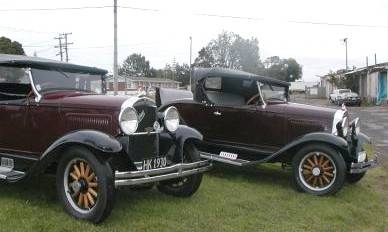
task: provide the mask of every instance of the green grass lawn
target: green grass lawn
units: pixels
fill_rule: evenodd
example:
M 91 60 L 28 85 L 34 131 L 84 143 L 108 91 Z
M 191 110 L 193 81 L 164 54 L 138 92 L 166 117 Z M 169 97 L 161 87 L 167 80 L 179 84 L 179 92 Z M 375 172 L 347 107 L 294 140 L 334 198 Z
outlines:
M 290 170 L 281 170 L 279 166 L 267 165 L 244 170 L 225 166 L 217 166 L 209 173 L 205 175 L 200 189 L 193 197 L 184 199 L 163 195 L 156 190 L 142 191 L 133 191 L 126 189 L 118 191 L 115 207 L 110 217 L 102 224 L 96 226 L 87 222 L 76 220 L 66 214 L 62 209 L 57 199 L 55 187 L 55 178 L 46 176 L 42 179 L 35 179 L 23 184 L 11 185 L 0 184 L 0 231 L 134 231 L 292 231 L 311 230 L 324 231 L 383 231 L 388 229 L 387 172 L 381 167 L 370 171 L 362 181 L 355 185 L 346 185 L 336 196 L 324 197 L 317 197 L 297 192 L 290 186 Z

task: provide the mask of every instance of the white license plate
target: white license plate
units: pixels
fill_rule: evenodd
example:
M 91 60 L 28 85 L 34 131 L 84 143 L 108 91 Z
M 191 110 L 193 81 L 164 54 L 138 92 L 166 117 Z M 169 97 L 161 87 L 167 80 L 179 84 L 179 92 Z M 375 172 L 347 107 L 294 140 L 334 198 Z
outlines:
M 167 163 L 167 160 L 165 156 L 161 156 L 163 157 L 157 157 L 149 159 L 147 159 L 143 160 L 142 167 L 143 165 L 143 170 L 148 170 L 161 168 L 166 167 Z

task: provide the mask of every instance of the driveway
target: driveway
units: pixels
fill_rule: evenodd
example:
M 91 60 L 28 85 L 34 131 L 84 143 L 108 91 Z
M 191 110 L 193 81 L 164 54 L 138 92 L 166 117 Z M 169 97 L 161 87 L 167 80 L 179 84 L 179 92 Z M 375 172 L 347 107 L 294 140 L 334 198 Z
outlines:
M 359 117 L 361 124 L 361 131 L 363 132 L 372 138 L 372 141 L 375 146 L 377 151 L 383 155 L 388 160 L 388 106 L 381 106 L 359 107 L 353 107 L 349 106 L 347 108 L 352 118 Z M 324 99 L 309 99 L 302 95 L 292 95 L 290 98 L 291 101 L 300 103 L 326 107 L 335 108 L 339 109 L 340 107 L 328 102 L 328 100 Z

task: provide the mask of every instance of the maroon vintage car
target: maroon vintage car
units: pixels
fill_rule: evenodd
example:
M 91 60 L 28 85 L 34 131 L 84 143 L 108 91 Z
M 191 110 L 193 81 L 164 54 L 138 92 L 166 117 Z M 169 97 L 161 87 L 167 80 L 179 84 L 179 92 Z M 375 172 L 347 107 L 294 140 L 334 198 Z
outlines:
M 179 124 L 179 115 L 176 107 L 168 107 L 162 113 L 158 113 L 154 102 L 144 97 L 126 97 L 104 96 L 104 80 L 105 70 L 39 58 L 0 54 L 0 179 L 7 182 L 16 182 L 44 171 L 56 171 L 58 195 L 68 213 L 78 218 L 98 223 L 108 216 L 113 206 L 115 188 L 122 186 L 142 186 L 156 183 L 159 190 L 165 193 L 184 197 L 194 194 L 200 185 L 203 172 L 211 167 L 208 161 L 203 162 L 193 142 L 202 140 L 202 135 L 194 129 Z
M 157 105 L 164 104 L 160 107 L 162 111 L 171 106 L 175 106 L 179 110 L 183 123 L 197 129 L 203 134 L 204 138 L 199 145 L 202 157 L 206 159 L 243 167 L 268 162 L 280 162 L 287 165 L 291 165 L 293 169 L 293 181 L 297 189 L 313 194 L 322 195 L 335 193 L 342 187 L 346 178 L 353 183 L 359 181 L 365 174 L 368 169 L 377 165 L 376 160 L 367 160 L 366 153 L 363 149 L 364 143 L 369 143 L 370 139 L 359 131 L 359 118 L 351 121 L 345 108 L 337 110 L 288 102 L 288 91 L 289 83 L 240 71 L 217 68 L 202 68 L 194 70 L 194 99 L 191 92 L 163 89 L 157 90 Z

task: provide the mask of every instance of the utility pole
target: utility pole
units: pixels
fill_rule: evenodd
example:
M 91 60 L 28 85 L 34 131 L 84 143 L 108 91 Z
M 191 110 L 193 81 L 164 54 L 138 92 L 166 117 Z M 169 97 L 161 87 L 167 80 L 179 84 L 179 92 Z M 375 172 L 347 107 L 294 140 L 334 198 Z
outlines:
M 63 33 L 60 35 L 62 35 L 64 39 L 64 43 L 63 45 L 65 52 L 65 61 L 67 62 L 69 61 L 68 54 L 68 45 L 72 45 L 74 43 L 68 43 L 68 35 L 70 35 L 73 33 Z
M 59 45 L 57 46 L 55 46 L 55 48 L 59 48 L 59 53 L 55 55 L 58 56 L 58 55 L 60 56 L 60 60 L 63 61 L 63 53 L 62 46 L 62 42 L 63 36 L 62 38 L 61 33 L 59 36 L 54 38 L 54 39 L 58 39 L 59 43 Z
M 113 7 L 114 13 L 114 50 L 113 69 L 113 81 L 114 95 L 117 95 L 118 85 L 117 79 L 118 71 L 118 61 L 117 55 L 118 57 L 117 50 L 117 0 L 114 0 L 114 9 Z
M 189 39 L 190 37 L 190 62 L 189 75 L 190 73 L 189 82 L 189 90 L 191 91 L 192 73 L 192 38 L 190 35 Z
M 345 44 L 346 59 L 346 72 L 348 69 L 348 38 L 344 38 L 343 41 Z

